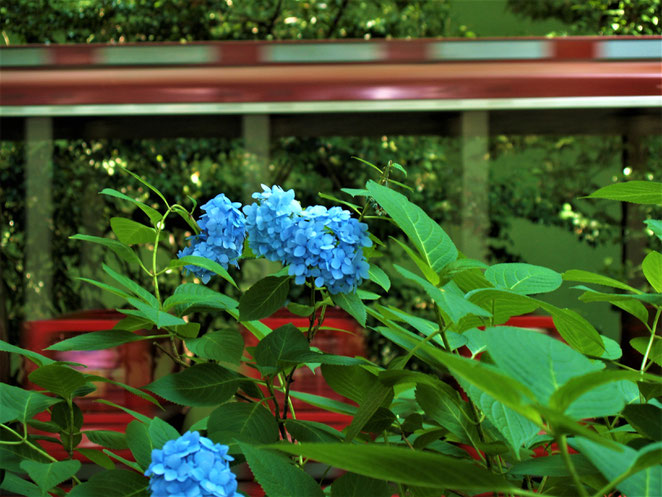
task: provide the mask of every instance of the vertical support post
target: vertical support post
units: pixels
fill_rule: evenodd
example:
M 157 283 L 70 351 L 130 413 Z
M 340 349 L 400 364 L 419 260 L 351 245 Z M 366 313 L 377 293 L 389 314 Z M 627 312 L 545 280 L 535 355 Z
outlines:
M 462 113 L 461 120 L 462 146 L 462 211 L 461 215 L 460 250 L 468 257 L 485 261 L 488 255 L 487 240 L 489 229 L 489 147 L 488 111 L 467 111 Z
M 269 184 L 269 177 L 270 143 L 271 135 L 269 114 L 245 114 L 242 120 L 242 134 L 244 142 L 246 160 L 243 165 L 244 187 L 243 198 L 244 202 L 249 204 L 253 202 L 251 196 L 252 192 L 262 191 L 260 184 Z M 239 284 L 243 291 L 259 280 L 275 272 L 280 268 L 280 264 L 263 258 L 249 261 L 243 264 L 241 280 Z
M 25 256 L 26 320 L 43 319 L 51 316 L 53 307 L 52 302 L 52 277 L 54 269 L 51 250 L 51 239 L 53 228 L 52 184 L 53 170 L 52 160 L 53 152 L 52 129 L 52 118 L 38 117 L 40 118 L 27 118 L 25 122 L 26 140 L 25 170 L 26 198 L 26 252 Z
M 250 195 L 254 192 L 261 190 L 260 184 L 267 182 L 268 174 L 268 168 L 270 157 L 270 120 L 269 115 L 263 114 L 245 114 L 242 120 L 242 134 L 244 142 L 246 158 L 243 171 L 244 179 L 244 200 L 247 202 L 251 201 Z

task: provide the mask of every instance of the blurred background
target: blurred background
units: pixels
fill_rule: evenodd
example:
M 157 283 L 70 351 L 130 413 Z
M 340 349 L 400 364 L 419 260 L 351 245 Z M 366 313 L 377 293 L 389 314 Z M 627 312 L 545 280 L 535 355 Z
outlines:
M 490 165 L 481 172 L 483 198 L 475 207 L 483 235 L 473 240 L 463 230 L 462 204 L 466 202 L 467 185 L 462 167 L 467 148 L 456 125 L 425 127 L 410 113 L 411 132 L 403 132 L 402 121 L 392 135 L 371 124 L 380 115 L 356 114 L 329 121 L 316 132 L 302 133 L 312 123 L 269 130 L 262 115 L 226 123 L 218 133 L 213 120 L 188 124 L 166 115 L 155 125 L 161 137 L 151 138 L 141 122 L 128 118 L 76 134 L 76 124 L 62 120 L 47 128 L 23 118 L 3 115 L 0 148 L 0 320 L 3 337 L 17 342 L 24 322 L 90 309 L 112 309 L 120 304 L 115 298 L 77 280 L 78 275 L 102 280 L 101 263 L 125 270 L 139 282 L 144 277 L 98 247 L 68 239 L 77 232 L 110 237 L 109 217 L 119 215 L 144 220 L 126 204 L 97 194 L 107 187 L 144 200 L 149 193 L 118 170 L 123 165 L 149 180 L 169 198 L 188 206 L 187 194 L 201 204 L 221 192 L 244 203 L 261 182 L 295 189 L 302 204 L 329 203 L 316 195 L 321 191 L 344 197 L 339 188 L 360 188 L 371 174 L 353 155 L 382 166 L 391 160 L 408 169 L 409 197 L 443 225 L 466 253 L 490 263 L 519 261 L 548 266 L 560 271 L 573 268 L 597 271 L 641 285 L 637 268 L 649 243 L 658 243 L 646 234 L 641 220 L 656 215 L 650 210 L 578 198 L 612 182 L 639 179 L 662 181 L 662 143 L 656 127 L 641 126 L 633 133 L 629 123 L 592 133 L 590 124 L 568 132 L 560 125 L 532 135 L 524 122 L 489 130 L 477 145 L 481 160 Z M 256 40 L 387 39 L 560 36 L 573 35 L 660 35 L 660 0 L 309 0 L 79 0 L 4 0 L 0 9 L 1 44 L 8 47 L 25 44 L 109 44 Z M 555 304 L 576 309 L 607 335 L 618 340 L 622 325 L 619 313 L 607 304 L 577 305 L 578 291 L 565 287 L 551 297 Z M 390 272 L 399 290 L 388 295 L 389 302 L 426 314 L 425 304 Z M 187 226 L 174 226 L 166 248 L 174 255 L 183 245 Z M 386 361 L 394 352 L 379 341 L 370 344 L 371 358 Z M 264 268 L 246 263 L 240 277 L 248 285 Z M 213 318 L 205 317 L 203 329 L 220 326 Z M 214 281 L 216 289 L 233 293 L 222 281 Z M 379 262 L 388 272 L 390 261 L 386 257 Z M 163 286 L 176 283 L 164 274 Z M 393 260 L 400 258 L 396 247 L 392 247 Z M 378 226 L 379 236 L 390 234 Z M 580 112 L 569 120 L 582 120 Z

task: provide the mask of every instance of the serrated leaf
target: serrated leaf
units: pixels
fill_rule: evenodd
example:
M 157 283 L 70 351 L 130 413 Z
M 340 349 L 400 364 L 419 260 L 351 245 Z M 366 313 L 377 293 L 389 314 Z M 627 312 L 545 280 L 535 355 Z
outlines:
M 98 399 L 94 401 L 96 402 L 116 408 L 123 411 L 137 419 L 145 423 L 149 423 L 151 418 L 148 417 L 143 414 L 112 402 L 104 399 Z
M 124 309 L 118 309 L 118 311 L 124 313 L 124 314 L 135 315 L 146 318 L 154 324 L 158 328 L 162 328 L 170 326 L 178 326 L 188 324 L 183 319 L 158 309 L 158 308 L 137 299 L 131 297 L 127 299 L 128 303 L 134 306 L 138 310 Z
M 367 477 L 353 473 L 346 473 L 334 481 L 331 486 L 331 497 L 391 497 L 393 492 L 388 482 Z
M 77 473 L 81 466 L 80 461 L 74 460 L 68 460 L 49 463 L 41 463 L 29 460 L 21 462 L 21 468 L 25 470 L 33 481 L 35 482 L 44 493 L 68 479 Z
M 623 416 L 634 429 L 643 436 L 649 439 L 657 442 L 662 441 L 662 425 L 659 423 L 662 418 L 662 409 L 652 404 L 632 404 L 626 406 L 622 414 Z
M 173 295 L 167 298 L 163 304 L 163 309 L 167 311 L 175 307 L 177 314 L 184 315 L 205 310 L 224 310 L 238 307 L 238 304 L 236 300 L 212 289 L 202 285 L 190 283 L 186 283 L 177 287 Z
M 562 282 L 562 278 L 560 274 L 555 271 L 544 267 L 521 263 L 505 263 L 503 264 L 498 264 L 488 267 L 485 272 L 485 278 L 498 288 L 504 288 L 519 294 L 525 295 L 550 292 L 559 288 Z
M 270 445 L 275 449 L 294 455 L 300 455 L 332 466 L 376 479 L 429 488 L 450 488 L 460 490 L 518 492 L 506 480 L 468 461 L 433 453 L 380 444 L 348 444 L 344 443 L 330 444 L 286 444 Z
M 439 272 L 449 263 L 457 259 L 458 253 L 456 247 L 448 236 L 439 225 L 432 220 L 421 208 L 412 203 L 403 195 L 369 180 L 366 186 L 371 195 L 405 233 L 417 249 L 423 259 L 435 272 Z
M 427 416 L 437 422 L 441 426 L 457 437 L 460 441 L 473 444 L 479 441 L 477 432 L 455 391 L 440 382 L 435 384 L 418 383 L 416 389 L 416 400 Z
M 178 373 L 169 374 L 151 383 L 144 388 L 160 396 L 169 401 L 186 406 L 212 406 L 226 401 L 234 394 L 238 387 L 239 376 L 235 373 L 218 365 L 210 363 L 204 363 L 195 365 Z
M 340 307 L 354 318 L 361 326 L 365 326 L 367 317 L 365 306 L 356 293 L 350 293 L 346 294 L 342 293 L 341 294 L 337 294 L 332 297 L 335 304 Z
M 103 263 L 102 268 L 108 275 L 146 303 L 155 308 L 158 308 L 159 304 L 158 300 L 156 297 L 129 278 L 115 271 Z
M 549 304 L 541 303 L 541 307 L 551 314 L 553 319 L 554 324 L 558 332 L 569 345 L 576 350 L 584 354 L 599 357 L 605 352 L 604 344 L 597 330 L 585 319 L 575 311 L 568 309 L 561 309 Z
M 5 423 L 9 421 L 17 421 L 25 423 L 38 413 L 61 401 L 60 399 L 47 396 L 37 392 L 28 390 L 5 383 L 0 383 L 0 415 L 0 423 Z
M 333 442 L 342 440 L 344 437 L 342 433 L 335 429 L 325 424 L 311 421 L 297 420 L 289 419 L 284 422 L 288 432 L 299 442 Z
M 42 491 L 38 487 L 13 473 L 7 472 L 2 480 L 0 480 L 0 490 L 6 490 L 11 495 L 18 495 L 26 497 L 43 497 Z
M 387 292 L 390 288 L 391 284 L 390 280 L 388 276 L 382 269 L 375 265 L 371 263 L 369 270 L 369 279 L 381 287 Z
M 106 448 L 113 450 L 123 450 L 128 448 L 127 439 L 124 433 L 108 430 L 87 430 L 83 432 L 91 442 Z
M 138 420 L 134 420 L 130 422 L 126 428 L 126 440 L 129 448 L 136 462 L 144 469 L 148 467 L 151 461 L 151 455 L 152 451 L 155 447 L 149 435 L 147 426 Z
M 163 408 L 155 398 L 139 389 L 131 386 L 124 383 L 113 380 L 102 376 L 93 375 L 85 375 L 87 382 L 99 382 L 108 383 L 113 385 L 118 386 L 127 391 L 141 398 L 150 402 L 161 409 Z
M 466 299 L 457 286 L 451 282 L 447 284 L 442 288 L 438 288 L 419 276 L 397 265 L 394 265 L 395 269 L 406 278 L 419 284 L 447 316 L 455 323 L 467 315 L 473 315 L 487 317 L 491 316 L 490 312 L 475 304 Z
M 410 258 L 414 262 L 421 272 L 429 282 L 436 286 L 440 281 L 439 275 L 424 261 L 417 255 L 414 252 L 408 245 L 394 237 L 390 237 L 390 239 L 398 244 L 405 252 Z
M 547 476 L 558 477 L 567 477 L 571 476 L 566 464 L 560 454 L 556 454 L 543 457 L 539 457 L 525 461 L 517 463 L 510 469 L 509 473 L 513 475 Z M 578 474 L 583 475 L 597 474 L 599 472 L 583 454 L 570 454 L 570 458 Z
M 613 449 L 601 446 L 594 442 L 583 438 L 575 438 L 569 443 L 589 459 L 594 466 L 598 468 L 609 482 L 624 473 L 632 466 L 638 455 L 638 451 L 620 443 L 617 448 Z M 636 473 L 618 484 L 616 488 L 625 495 L 641 497 L 655 497 L 659 495 L 659 490 L 662 486 L 662 465 L 658 465 Z
M 279 437 L 278 424 L 270 411 L 258 403 L 231 402 L 221 405 L 210 414 L 207 426 L 208 435 L 213 441 L 232 446 L 235 440 L 242 442 L 257 443 L 269 443 L 277 441 Z
M 115 469 L 115 465 L 112 460 L 108 455 L 103 452 L 99 450 L 86 448 L 77 448 L 75 451 L 83 455 L 95 464 L 105 469 Z
M 630 182 L 617 183 L 603 187 L 584 198 L 598 198 L 642 204 L 662 205 L 662 183 L 650 181 L 628 181 Z
M 642 263 L 642 270 L 646 278 L 650 284 L 658 293 L 662 293 L 662 254 L 658 252 L 652 251 L 645 258 Z
M 120 470 L 107 470 L 95 474 L 86 482 L 76 486 L 69 492 L 68 497 L 148 497 L 148 479 L 141 474 L 132 471 Z
M 80 351 L 99 350 L 111 348 L 127 343 L 143 340 L 145 337 L 127 331 L 114 329 L 112 330 L 105 330 L 83 333 L 56 343 L 43 350 L 64 351 L 78 350 Z
M 213 360 L 223 363 L 235 365 L 239 364 L 244 348 L 244 340 L 240 332 L 232 327 L 224 330 L 209 332 L 198 338 L 185 339 L 186 346 L 197 356 L 201 358 Z
M 33 362 L 39 366 L 52 364 L 56 362 L 56 361 L 33 351 L 22 348 L 11 344 L 0 339 L 0 351 L 5 352 L 18 354 L 29 359 Z
M 237 286 L 234 280 L 223 266 L 212 260 L 202 257 L 189 255 L 180 258 L 171 260 L 167 268 L 172 268 L 172 269 L 189 265 L 200 267 L 208 270 L 220 276 L 234 286 L 237 287 Z
M 253 285 L 244 293 L 240 299 L 239 306 L 239 315 L 241 321 L 258 320 L 269 316 L 282 307 L 286 302 L 289 291 L 290 277 L 266 277 Z
M 291 324 L 287 324 L 278 328 L 261 340 L 256 347 L 253 354 L 258 368 L 263 375 L 273 375 L 281 371 L 285 366 L 289 366 L 292 362 L 297 363 L 298 357 L 309 351 L 310 347 L 308 341 L 297 327 Z
M 312 477 L 299 468 L 293 465 L 289 459 L 280 454 L 267 450 L 258 448 L 245 443 L 239 443 L 241 449 L 256 480 L 269 497 L 325 497 L 322 489 Z
M 393 389 L 384 385 L 376 381 L 374 387 L 368 392 L 364 392 L 363 396 L 360 402 L 356 413 L 350 424 L 345 431 L 345 442 L 351 442 L 373 417 L 380 407 L 391 402 L 393 398 Z
M 85 376 L 81 373 L 71 368 L 56 364 L 42 366 L 31 373 L 28 377 L 32 382 L 66 399 L 70 399 L 78 388 L 82 387 L 86 382 Z
M 102 245 L 108 248 L 112 251 L 122 260 L 129 263 L 139 263 L 140 261 L 137 254 L 128 246 L 116 240 L 93 236 L 89 235 L 77 234 L 70 237 L 70 239 L 77 240 L 81 240 Z
M 137 244 L 141 244 L 154 243 L 156 238 L 156 232 L 154 228 L 148 227 L 132 220 L 126 218 L 114 217 L 110 219 L 111 228 L 117 237 L 119 241 L 129 246 Z
M 566 281 L 572 281 L 586 283 L 598 284 L 630 291 L 637 294 L 637 290 L 630 286 L 617 280 L 592 272 L 581 270 L 569 270 L 562 274 L 563 279 Z
M 150 206 L 145 204 L 122 193 L 109 188 L 105 188 L 99 193 L 128 201 L 132 203 L 138 207 L 147 215 L 154 226 L 161 220 L 163 216 L 156 210 Z

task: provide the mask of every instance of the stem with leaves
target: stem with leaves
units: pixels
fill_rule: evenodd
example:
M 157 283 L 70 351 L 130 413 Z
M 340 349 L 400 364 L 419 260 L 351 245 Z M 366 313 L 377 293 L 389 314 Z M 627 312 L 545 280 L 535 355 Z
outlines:
M 650 337 L 643 359 L 641 364 L 640 371 L 643 372 L 647 369 L 646 363 L 653 345 L 656 335 L 657 326 L 662 312 L 662 307 L 659 307 L 656 313 L 653 323 L 652 327 L 650 329 Z

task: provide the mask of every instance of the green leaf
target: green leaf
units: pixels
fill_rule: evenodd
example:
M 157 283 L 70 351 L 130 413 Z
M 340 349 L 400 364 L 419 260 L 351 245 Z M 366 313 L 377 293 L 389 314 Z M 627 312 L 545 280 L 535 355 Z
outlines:
M 130 202 L 134 204 L 138 207 L 149 217 L 152 224 L 156 226 L 157 223 L 161 220 L 163 216 L 156 210 L 154 208 L 115 190 L 109 188 L 105 188 L 99 193 L 101 194 L 110 196 L 125 200 Z
M 331 412 L 353 416 L 356 412 L 357 408 L 354 406 L 334 399 L 305 392 L 299 392 L 295 390 L 290 390 L 290 396 L 299 400 L 301 400 L 311 405 Z
M 128 246 L 116 240 L 93 236 L 80 234 L 76 234 L 69 238 L 75 240 L 80 240 L 103 245 L 111 250 L 122 260 L 129 263 L 139 263 L 140 261 L 137 254 Z
M 100 282 L 87 278 L 77 277 L 76 279 L 93 285 L 106 291 L 110 293 L 118 296 L 125 299 L 129 297 L 129 294 L 122 290 L 102 282 Z
M 380 407 L 385 404 L 389 404 L 393 398 L 393 389 L 378 382 L 376 382 L 374 387 L 368 392 L 365 392 L 362 398 L 357 411 L 353 419 L 345 433 L 345 441 L 349 442 L 353 440 L 373 417 Z
M 154 228 L 148 227 L 132 220 L 126 218 L 114 217 L 110 219 L 111 228 L 117 237 L 119 241 L 129 246 L 136 244 L 141 244 L 154 243 L 156 236 L 156 232 Z
M 540 429 L 538 426 L 521 415 L 497 401 L 491 396 L 472 385 L 467 385 L 462 381 L 460 382 L 468 396 L 477 406 L 504 438 L 507 443 L 512 447 L 514 453 L 518 459 L 519 449 L 523 446 L 528 446 Z
M 200 358 L 214 360 L 229 365 L 239 365 L 244 347 L 244 340 L 240 332 L 235 328 L 229 328 L 224 330 L 209 332 L 198 338 L 190 338 L 185 340 L 187 348 Z
M 346 473 L 334 481 L 331 486 L 331 497 L 391 497 L 393 492 L 390 486 L 386 481 L 370 478 L 353 473 Z
M 43 497 L 42 491 L 35 485 L 18 476 L 11 472 L 7 472 L 2 480 L 0 480 L 0 490 L 6 490 L 11 495 L 18 495 L 26 497 Z
M 81 373 L 71 368 L 57 364 L 50 364 L 52 365 L 42 366 L 31 373 L 28 377 L 32 382 L 66 399 L 71 399 L 76 390 L 86 384 L 85 376 Z
M 219 404 L 231 398 L 238 388 L 239 376 L 235 373 L 218 365 L 210 363 L 204 363 L 195 365 L 178 373 L 169 374 L 151 383 L 144 388 L 153 392 L 167 400 L 184 406 L 210 406 Z
M 649 352 L 649 360 L 654 362 L 662 367 L 662 340 L 655 339 Z M 641 354 L 645 355 L 649 342 L 649 338 L 645 337 L 637 337 L 630 340 L 630 345 Z
M 635 294 L 625 294 L 603 293 L 594 291 L 591 289 L 582 285 L 572 287 L 576 289 L 584 290 L 585 292 L 579 299 L 585 302 L 600 302 L 604 301 L 609 302 L 615 305 L 620 302 L 627 302 L 635 300 L 658 306 L 662 305 L 662 294 L 639 293 Z
M 341 191 L 353 197 L 360 196 L 368 196 L 369 194 L 368 190 L 364 189 L 346 188 L 341 188 Z
M 492 320 L 494 324 L 501 324 L 506 322 L 510 317 L 525 314 L 536 310 L 540 305 L 540 301 L 534 298 L 514 293 L 508 290 L 492 288 L 481 288 L 470 291 L 466 294 L 466 298 L 471 302 L 485 309 L 488 309 L 493 315 Z M 470 327 L 477 326 L 483 324 L 480 322 L 475 322 Z
M 405 177 L 407 177 L 407 173 L 404 167 L 402 165 L 393 162 L 389 165 L 393 168 L 403 173 Z
M 137 419 L 145 423 L 149 423 L 151 418 L 148 417 L 138 412 L 104 399 L 98 399 L 94 401 L 96 402 L 116 408 L 123 411 Z
M 220 276 L 237 288 L 237 286 L 234 280 L 230 275 L 225 268 L 216 262 L 204 257 L 190 255 L 171 260 L 167 268 L 176 268 L 190 265 L 206 269 Z
M 615 279 L 611 278 L 587 271 L 581 270 L 570 270 L 565 272 L 562 276 L 565 281 L 572 281 L 586 283 L 598 284 L 615 288 L 617 288 L 637 293 L 638 291 L 632 287 Z
M 652 251 L 645 258 L 642 263 L 642 268 L 644 275 L 650 284 L 658 293 L 662 293 L 662 254 L 658 252 Z
M 645 305 L 641 302 L 636 300 L 629 300 L 625 301 L 618 301 L 610 302 L 614 305 L 633 315 L 643 323 L 648 323 L 649 316 L 649 312 Z
M 107 349 L 128 343 L 145 339 L 144 337 L 127 331 L 112 329 L 114 330 L 104 330 L 93 332 L 82 333 L 71 338 L 60 341 L 43 350 L 64 351 L 76 350 L 83 351 Z
M 515 464 L 509 471 L 510 474 L 519 476 L 523 475 L 538 476 L 567 477 L 571 476 L 563 459 L 560 454 L 556 454 L 543 457 L 538 457 Z M 583 454 L 570 454 L 570 458 L 579 475 L 587 475 L 598 474 L 599 472 Z
M 281 371 L 292 362 L 298 362 L 298 357 L 309 351 L 309 344 L 307 340 L 299 329 L 290 323 L 278 328 L 261 340 L 256 347 L 253 354 L 258 368 L 262 375 L 274 375 Z
M 625 445 L 621 445 L 613 449 L 601 446 L 593 441 L 581 438 L 576 438 L 569 442 L 595 465 L 609 482 L 624 473 L 632 466 L 638 455 L 637 451 Z M 635 474 L 626 479 L 615 487 L 625 495 L 641 497 L 659 497 L 659 490 L 662 486 L 662 465 L 657 465 Z
M 151 454 L 153 449 L 156 448 L 153 444 L 148 432 L 148 426 L 137 420 L 132 420 L 126 428 L 126 441 L 136 461 L 142 469 L 146 469 L 149 465 L 151 461 Z
M 89 375 L 85 375 L 87 382 L 99 382 L 108 383 L 113 385 L 118 386 L 127 391 L 141 398 L 150 402 L 161 409 L 163 408 L 158 401 L 154 397 L 139 389 L 118 381 L 112 380 L 103 376 L 91 375 L 87 374 Z
M 127 439 L 124 433 L 108 430 L 86 430 L 84 433 L 91 442 L 112 450 L 123 450 L 128 448 Z
M 418 256 L 414 252 L 408 245 L 394 237 L 390 237 L 390 239 L 398 244 L 407 254 L 410 258 L 416 265 L 427 280 L 436 286 L 440 281 L 439 275 L 424 261 Z
M 419 383 L 416 388 L 416 400 L 427 416 L 454 435 L 461 441 L 465 443 L 476 444 L 479 440 L 477 430 L 470 420 L 471 419 L 459 397 L 458 393 L 450 387 L 440 382 L 435 382 L 434 386 L 431 384 Z
M 21 468 L 25 470 L 33 481 L 37 484 L 44 494 L 49 490 L 75 475 L 79 470 L 81 466 L 80 461 L 74 460 L 68 460 L 49 463 L 41 463 L 28 460 L 21 462 Z
M 448 283 L 442 289 L 438 288 L 419 276 L 397 265 L 394 265 L 395 269 L 406 278 L 419 284 L 440 308 L 443 312 L 449 316 L 453 323 L 457 323 L 462 318 L 468 315 L 473 315 L 487 317 L 492 316 L 488 311 L 474 304 L 465 298 L 461 291 L 453 282 Z
M 131 297 L 126 300 L 138 310 L 126 309 L 118 309 L 118 311 L 129 315 L 133 315 L 146 318 L 154 324 L 157 328 L 161 328 L 171 326 L 178 326 L 188 324 L 183 319 L 168 313 L 160 310 L 156 307 L 145 303 L 137 299 Z
M 312 477 L 299 468 L 293 465 L 286 457 L 268 450 L 260 449 L 245 443 L 240 443 L 241 449 L 256 480 L 269 497 L 325 497 L 322 489 Z
M 379 384 L 377 377 L 360 366 L 345 366 L 323 365 L 321 369 L 322 374 L 326 382 L 335 392 L 356 402 L 359 403 Z
M 562 283 L 562 278 L 560 274 L 555 271 L 544 267 L 521 263 L 505 263 L 491 266 L 485 271 L 485 278 L 498 288 L 504 288 L 519 294 L 527 295 L 532 294 L 545 293 L 553 291 L 560 287 Z
M 66 497 L 148 497 L 148 479 L 141 474 L 132 471 L 120 470 L 108 470 L 93 474 L 88 481 L 74 487 Z
M 618 183 L 601 188 L 584 198 L 600 198 L 642 204 L 662 205 L 662 183 L 650 181 L 628 181 L 630 182 Z
M 552 395 L 561 387 L 574 378 L 603 368 L 604 364 L 590 360 L 560 341 L 548 336 L 530 330 L 505 326 L 486 329 L 487 349 L 498 368 L 528 387 L 542 404 L 561 408 L 560 412 L 566 412 L 567 416 L 579 419 L 617 414 L 628 400 L 618 384 L 603 384 L 592 390 L 570 398 L 568 405 L 552 401 Z
M 125 167 L 121 167 L 121 169 L 132 176 L 137 180 L 155 193 L 156 193 L 159 198 L 163 201 L 166 206 L 169 206 L 165 198 L 161 192 L 149 183 L 147 181 Z
M 238 307 L 238 302 L 234 299 L 203 285 L 190 283 L 186 283 L 179 286 L 175 289 L 174 294 L 166 299 L 163 305 L 164 310 L 169 310 L 174 307 L 176 308 L 175 312 L 180 316 L 202 311 L 232 309 Z
M 332 297 L 335 304 L 339 306 L 354 318 L 361 326 L 365 326 L 367 317 L 365 306 L 359 297 L 354 293 L 340 293 L 342 294 L 337 294 Z
M 159 417 L 154 417 L 150 423 L 148 429 L 149 436 L 155 449 L 162 449 L 166 442 L 179 438 L 180 434 L 174 427 Z
M 625 406 L 622 415 L 634 429 L 643 436 L 657 442 L 662 441 L 662 425 L 659 423 L 662 418 L 662 409 L 652 404 L 633 404 Z
M 439 272 L 448 264 L 456 259 L 458 255 L 457 249 L 451 240 L 441 227 L 436 223 L 420 208 L 411 202 L 403 195 L 369 180 L 366 186 L 372 196 L 406 234 L 417 249 L 423 259 L 435 272 Z
M 293 314 L 303 317 L 309 317 L 315 310 L 313 306 L 306 305 L 300 304 L 293 302 L 287 303 L 287 310 Z
M 323 199 L 330 200 L 337 203 L 344 205 L 348 207 L 358 214 L 360 212 L 360 208 L 358 205 L 339 199 L 332 195 L 319 192 L 318 191 L 318 196 Z
M 633 382 L 644 381 L 655 383 L 662 383 L 662 379 L 654 375 L 644 374 L 635 371 L 613 370 L 600 370 L 599 370 L 572 377 L 553 393 L 550 399 L 550 405 L 562 411 L 564 411 L 577 399 L 586 393 L 602 385 L 625 380 Z M 626 398 L 619 399 L 629 403 L 638 397 L 638 390 L 634 389 L 634 393 L 630 399 Z
M 115 469 L 115 465 L 110 457 L 106 454 L 99 450 L 86 448 L 77 448 L 75 451 L 83 455 L 95 464 L 105 469 Z
M 102 265 L 103 270 L 116 281 L 152 307 L 157 308 L 159 307 L 159 303 L 156 297 L 136 283 L 129 278 L 115 271 L 103 263 Z
M 18 354 L 27 358 L 39 366 L 52 364 L 56 362 L 54 360 L 30 350 L 25 349 L 11 344 L 0 339 L 0 351 L 5 352 Z
M 502 478 L 478 466 L 472 462 L 438 454 L 379 444 L 348 444 L 344 443 L 332 444 L 309 444 L 286 444 L 272 445 L 273 448 L 295 455 L 301 455 L 335 467 L 373 478 L 416 486 L 442 489 L 449 488 L 459 490 L 516 492 L 515 488 Z
M 256 283 L 245 292 L 240 299 L 239 306 L 239 315 L 241 321 L 257 320 L 268 317 L 283 306 L 286 302 L 289 291 L 290 277 L 266 277 Z
M 382 176 L 383 172 L 380 168 L 368 161 L 356 156 L 352 156 L 352 158 L 361 162 L 376 170 Z M 342 191 L 346 190 L 348 189 L 342 189 L 344 190 Z
M 605 349 L 604 344 L 599 334 L 589 322 L 576 312 L 569 309 L 561 309 L 546 303 L 542 303 L 541 306 L 552 315 L 554 324 L 558 332 L 569 345 L 576 350 L 584 354 L 599 357 L 604 353 Z
M 662 220 L 657 220 L 649 219 L 644 221 L 644 222 L 651 231 L 662 241 Z
M 9 421 L 17 421 L 25 423 L 38 413 L 61 401 L 60 399 L 47 396 L 37 392 L 10 385 L 6 383 L 0 383 L 0 415 L 0 423 L 5 423 Z
M 617 360 L 622 357 L 622 350 L 619 344 L 611 338 L 601 335 L 602 340 L 605 348 L 605 352 L 600 356 L 601 359 L 612 360 Z
M 297 420 L 289 419 L 284 422 L 288 432 L 299 442 L 334 442 L 342 440 L 344 437 L 342 433 L 335 429 L 325 424 L 311 421 Z
M 234 445 L 234 440 L 251 443 L 269 443 L 277 441 L 279 437 L 278 425 L 275 420 L 273 414 L 259 403 L 230 402 L 220 406 L 210 414 L 207 426 L 208 435 L 213 441 L 227 445 Z
M 390 280 L 388 276 L 382 269 L 375 265 L 371 263 L 369 270 L 369 279 L 381 287 L 387 292 L 390 288 L 391 284 Z

